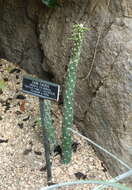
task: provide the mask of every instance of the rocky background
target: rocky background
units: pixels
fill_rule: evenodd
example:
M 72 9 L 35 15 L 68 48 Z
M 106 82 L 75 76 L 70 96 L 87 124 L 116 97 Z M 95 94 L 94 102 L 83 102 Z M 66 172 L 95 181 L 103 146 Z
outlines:
M 59 83 L 63 87 L 64 78 L 70 55 L 71 44 L 68 39 L 71 34 L 72 27 L 74 23 L 84 23 L 90 30 L 86 32 L 82 50 L 80 64 L 78 70 L 78 78 L 76 91 L 75 114 L 75 121 L 80 131 L 108 150 L 116 155 L 123 160 L 132 168 L 132 4 L 131 0 L 113 0 L 109 1 L 103 0 L 77 0 L 71 0 L 63 1 L 60 6 L 52 9 L 44 6 L 40 0 L 30 0 L 26 1 L 18 0 L 0 0 L 0 58 L 5 58 L 16 63 L 29 72 L 38 75 L 39 77 Z M 106 163 L 107 167 L 112 175 L 122 174 L 120 173 L 127 171 L 122 165 L 98 150 L 98 153 Z M 130 179 L 130 184 L 132 180 Z

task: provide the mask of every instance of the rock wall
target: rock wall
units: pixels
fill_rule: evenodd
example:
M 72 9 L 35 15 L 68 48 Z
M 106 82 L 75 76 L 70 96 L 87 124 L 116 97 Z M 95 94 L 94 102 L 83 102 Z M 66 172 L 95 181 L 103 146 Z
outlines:
M 19 1 L 11 0 L 13 1 L 4 0 L 0 0 L 0 5 L 1 9 L 0 14 L 0 57 L 5 58 L 16 63 L 25 68 L 30 72 L 32 73 L 36 72 L 36 74 L 41 75 L 42 73 L 42 66 L 43 54 L 39 43 L 38 36 L 39 36 L 37 27 L 38 19 L 37 13 L 39 12 L 39 7 L 37 1 L 25 1 L 17 0 Z M 30 12 L 34 15 L 33 16 L 28 13 L 28 12 L 29 7 L 30 8 Z
M 30 0 L 26 1 L 18 0 L 12 0 L 11 2 L 7 0 L 0 0 L 0 5 L 1 9 L 0 14 L 0 56 L 17 63 L 31 73 L 35 73 L 41 77 L 50 79 L 63 85 L 66 69 L 70 55 L 71 44 L 68 39 L 70 36 L 72 27 L 74 23 L 82 22 L 90 29 L 85 35 L 81 56 L 80 64 L 78 70 L 78 78 L 76 91 L 75 114 L 75 122 L 80 130 L 87 136 L 93 139 L 94 141 L 113 153 L 126 162 L 132 168 L 132 31 L 132 4 L 131 0 L 111 0 L 109 3 L 104 0 L 77 0 L 68 0 L 63 2 L 60 7 L 50 9 L 46 7 L 38 0 Z M 98 154 L 102 156 L 111 174 L 116 175 L 126 170 L 122 165 L 111 158 L 104 153 L 98 150 Z M 96 48 L 96 57 L 95 55 Z

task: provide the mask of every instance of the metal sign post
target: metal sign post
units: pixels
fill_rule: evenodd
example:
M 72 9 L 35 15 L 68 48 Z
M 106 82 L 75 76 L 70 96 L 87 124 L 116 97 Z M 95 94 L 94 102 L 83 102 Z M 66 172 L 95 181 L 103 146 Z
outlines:
M 56 84 L 46 81 L 41 80 L 39 79 L 35 79 L 31 77 L 24 76 L 23 78 L 22 87 L 22 91 L 29 94 L 39 97 L 39 104 L 40 110 L 41 122 L 43 133 L 43 140 L 45 151 L 46 166 L 47 172 L 47 180 L 48 184 L 50 184 L 52 179 L 51 165 L 50 156 L 50 146 L 48 138 L 48 134 L 45 125 L 45 112 L 44 103 L 44 99 L 54 100 L 58 101 L 59 97 L 60 86 Z

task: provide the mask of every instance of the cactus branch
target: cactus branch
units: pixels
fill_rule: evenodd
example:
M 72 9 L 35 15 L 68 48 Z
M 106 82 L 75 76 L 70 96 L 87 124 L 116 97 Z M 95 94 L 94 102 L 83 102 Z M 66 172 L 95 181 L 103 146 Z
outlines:
M 63 116 L 62 127 L 62 162 L 66 164 L 70 162 L 71 158 L 71 148 L 72 142 L 70 132 L 67 128 L 71 128 L 73 124 L 73 115 L 74 97 L 75 87 L 76 83 L 77 73 L 77 67 L 79 62 L 81 49 L 83 38 L 84 31 L 88 29 L 84 28 L 82 24 L 76 24 L 75 26 L 74 24 L 73 30 L 72 39 L 74 43 L 71 54 L 70 61 L 68 67 L 67 75 L 65 85 L 64 104 Z

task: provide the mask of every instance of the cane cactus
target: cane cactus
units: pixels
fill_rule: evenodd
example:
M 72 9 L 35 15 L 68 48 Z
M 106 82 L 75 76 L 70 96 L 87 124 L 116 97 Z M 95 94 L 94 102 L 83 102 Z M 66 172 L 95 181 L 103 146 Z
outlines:
M 45 127 L 47 131 L 49 144 L 50 144 L 50 153 L 53 153 L 54 147 L 56 142 L 55 139 L 55 130 L 52 123 L 51 110 L 51 102 L 48 100 L 44 100 L 45 115 Z
M 79 62 L 81 49 L 83 38 L 84 31 L 88 29 L 84 28 L 82 24 L 75 24 L 73 28 L 72 39 L 74 43 L 71 54 L 70 62 L 69 63 L 68 68 L 65 85 L 64 104 L 63 116 L 62 127 L 62 162 L 65 164 L 69 163 L 71 159 L 71 153 L 72 149 L 71 148 L 72 142 L 70 132 L 71 131 L 67 129 L 70 128 L 71 128 L 73 124 L 73 115 L 74 97 L 75 87 L 76 83 L 77 73 L 77 67 Z

